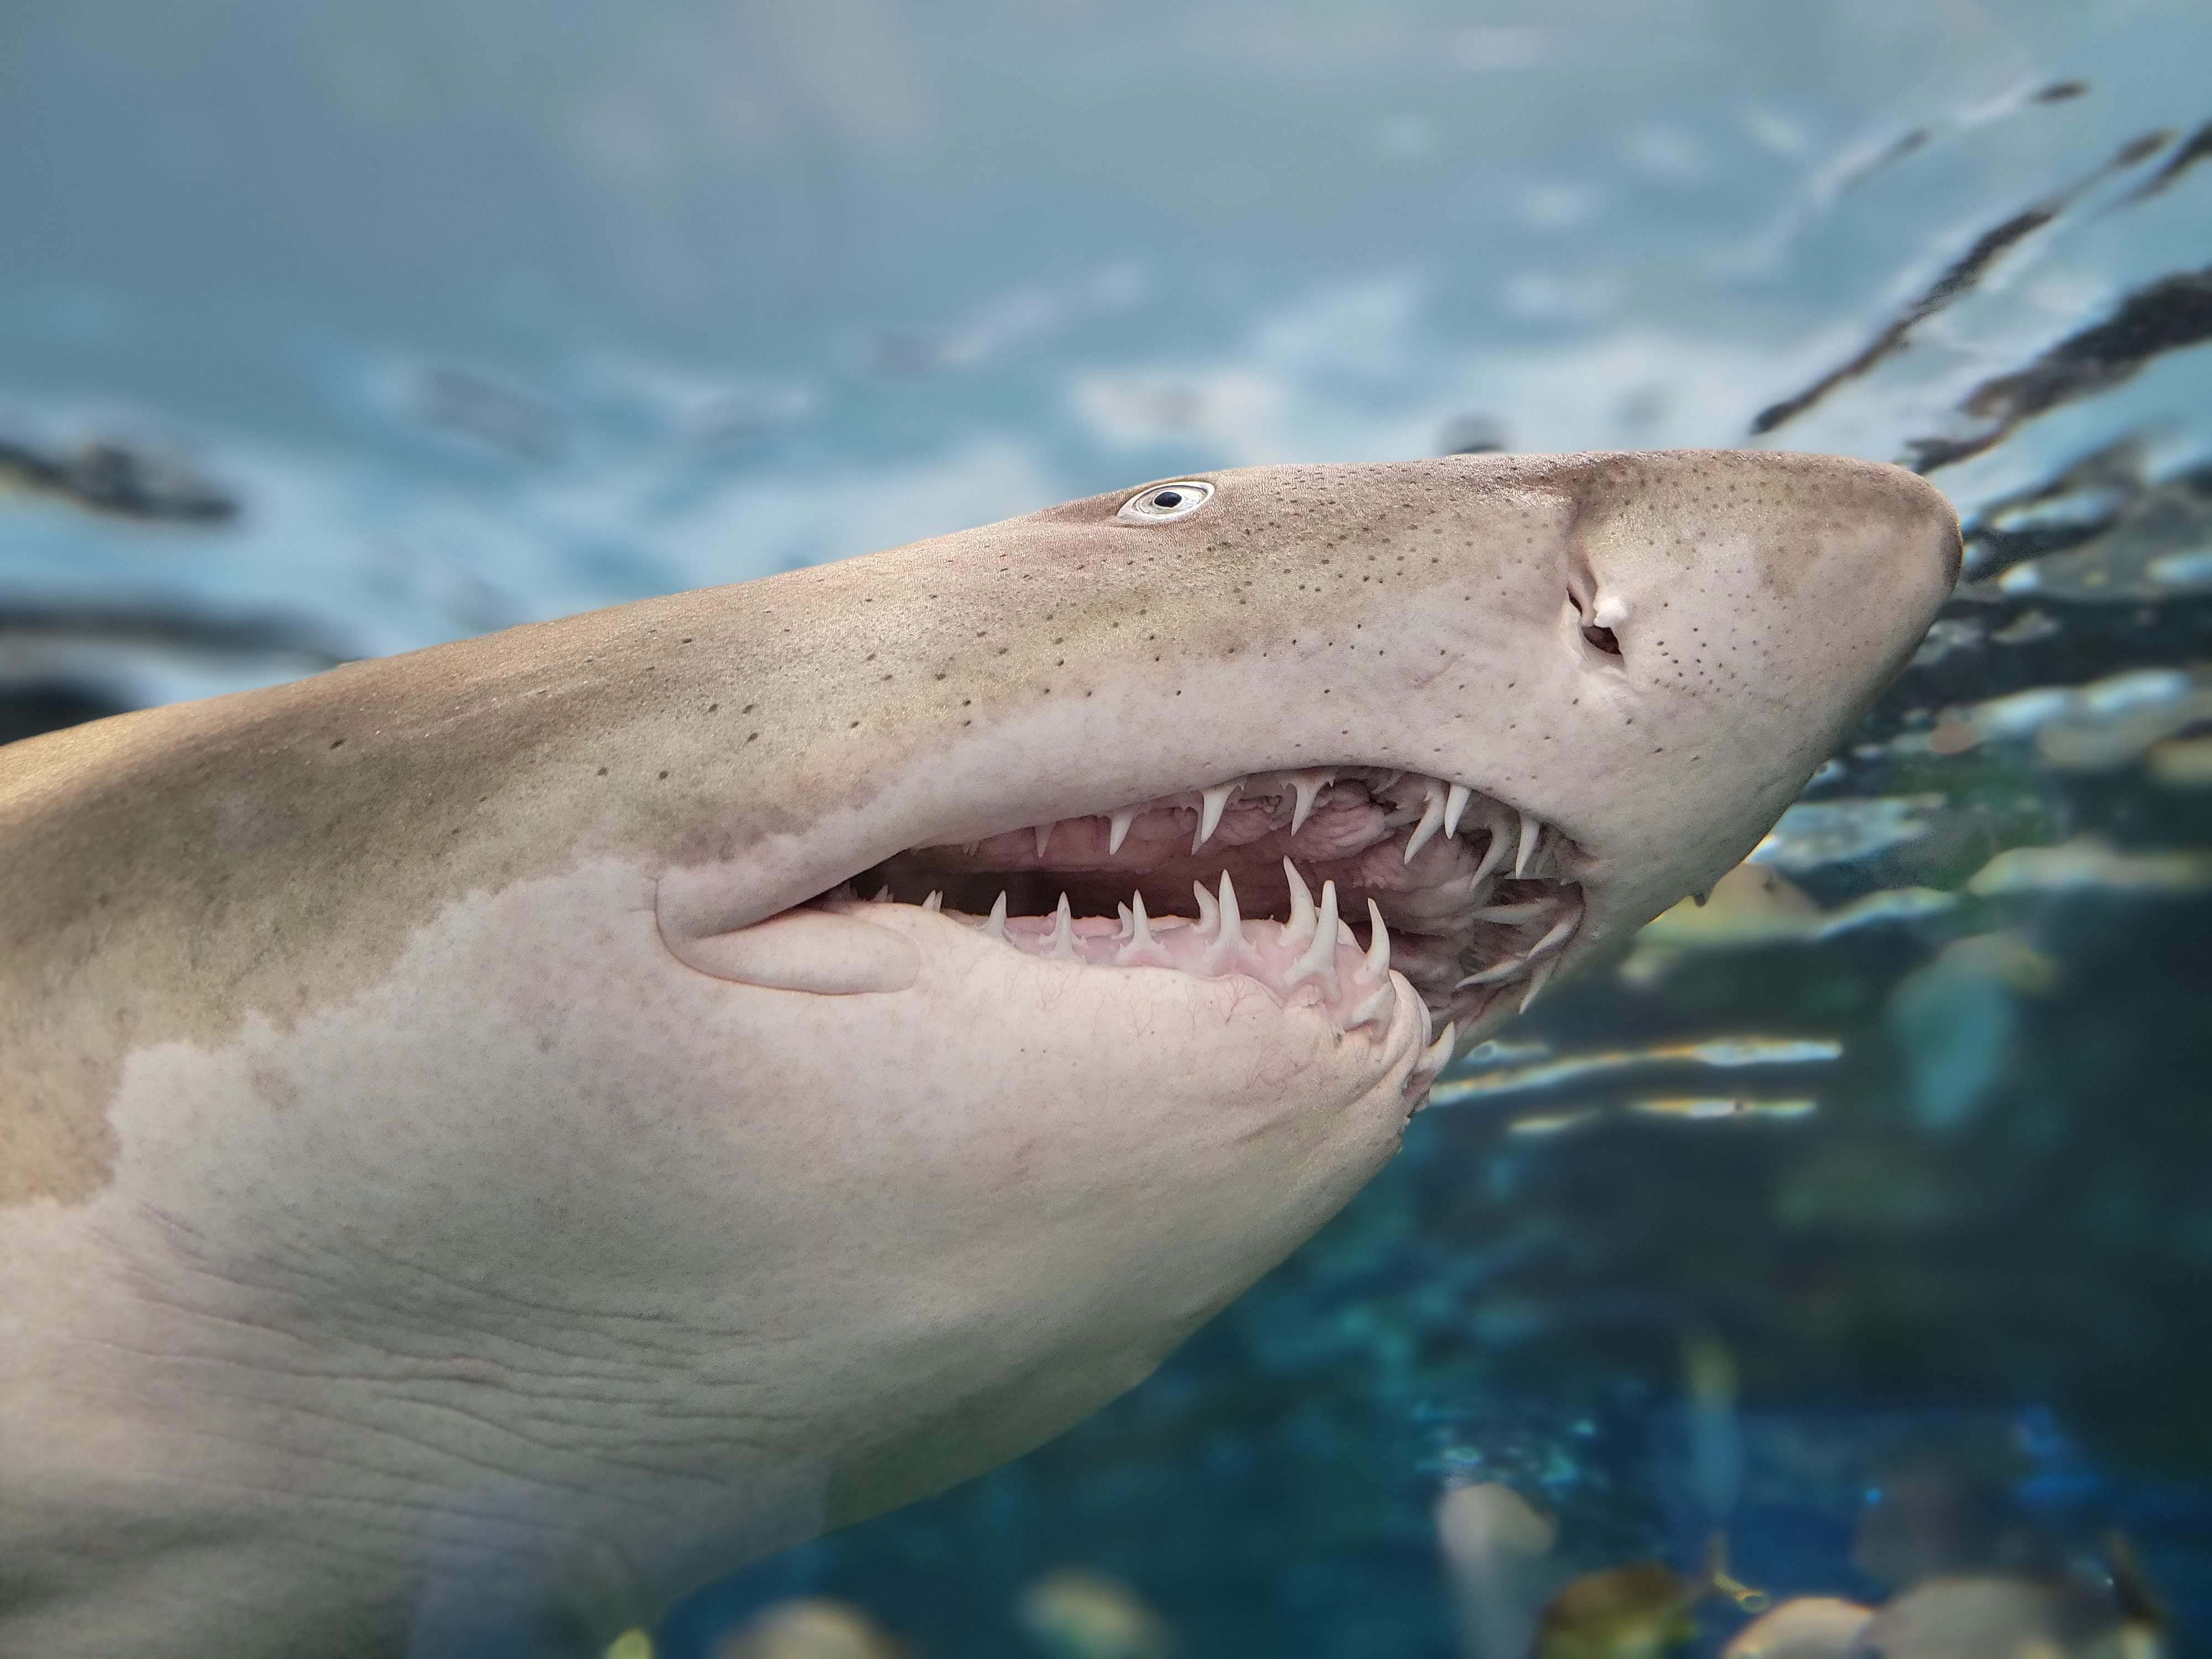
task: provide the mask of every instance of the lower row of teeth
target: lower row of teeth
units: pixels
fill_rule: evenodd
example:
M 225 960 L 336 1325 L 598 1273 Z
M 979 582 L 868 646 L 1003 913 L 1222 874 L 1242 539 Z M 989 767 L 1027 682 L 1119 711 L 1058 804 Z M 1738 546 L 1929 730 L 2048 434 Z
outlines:
M 1324 881 L 1318 902 L 1292 861 L 1283 860 L 1291 899 L 1287 921 L 1244 921 L 1231 877 L 1224 871 L 1215 892 L 1194 883 L 1198 918 L 1149 916 L 1141 890 L 1118 908 L 1119 928 L 1109 933 L 1103 918 L 1077 920 L 1064 892 L 1046 930 L 1041 918 L 1008 919 L 1006 894 L 1001 890 L 987 917 L 965 920 L 992 938 L 1048 959 L 1124 967 L 1161 966 L 1212 977 L 1243 972 L 1271 985 L 1288 1002 L 1310 985 L 1314 1001 L 1334 1009 L 1348 999 L 1339 951 L 1358 953 L 1349 993 L 1360 998 L 1340 1024 L 1346 1031 L 1375 1022 L 1387 1028 L 1393 1003 L 1390 934 L 1375 899 L 1367 900 L 1370 943 L 1363 950 L 1340 917 L 1335 883 Z M 1488 967 L 1462 976 L 1450 987 L 1453 996 L 1479 988 L 1526 982 L 1518 1012 L 1526 1012 L 1547 983 L 1583 919 L 1581 907 L 1562 896 L 1486 907 L 1473 913 L 1474 921 L 1519 927 L 1548 919 L 1552 923 L 1533 944 Z M 1194 955 L 1162 942 L 1186 931 L 1203 949 Z M 920 908 L 941 912 L 942 894 L 933 891 Z

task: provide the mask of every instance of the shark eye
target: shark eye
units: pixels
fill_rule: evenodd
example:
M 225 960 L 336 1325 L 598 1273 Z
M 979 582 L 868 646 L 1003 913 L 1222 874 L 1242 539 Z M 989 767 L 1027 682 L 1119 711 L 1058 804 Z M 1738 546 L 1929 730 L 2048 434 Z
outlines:
M 1127 501 L 1116 513 L 1119 520 L 1138 522 L 1162 522 L 1187 517 L 1205 504 L 1213 492 L 1213 486 L 1207 483 L 1185 480 L 1151 486 Z

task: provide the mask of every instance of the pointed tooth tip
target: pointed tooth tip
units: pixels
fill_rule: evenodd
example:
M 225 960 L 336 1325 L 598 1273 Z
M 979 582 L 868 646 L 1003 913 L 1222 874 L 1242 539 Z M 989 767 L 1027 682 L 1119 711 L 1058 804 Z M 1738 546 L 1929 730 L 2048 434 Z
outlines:
M 1390 941 L 1386 924 L 1376 900 L 1370 896 L 1367 902 L 1370 922 L 1370 944 L 1362 970 L 1370 975 L 1387 979 L 1390 963 Z
M 1558 965 L 1557 958 L 1553 957 L 1544 962 L 1536 968 L 1517 1012 L 1524 1015 L 1544 990 L 1549 979 Z
M 1284 864 L 1290 896 L 1289 915 L 1283 925 L 1283 944 L 1290 950 L 1303 951 L 1310 941 L 1316 923 L 1316 915 L 1311 890 L 1291 859 L 1285 857 Z
M 1228 803 L 1241 786 L 1237 782 L 1215 786 L 1201 791 L 1200 817 L 1192 849 L 1194 853 L 1200 850 L 1217 831 Z
M 1137 812 L 1135 809 L 1125 809 L 1109 816 L 1109 856 L 1116 855 L 1126 839 Z
M 941 890 L 932 890 L 925 899 L 921 908 L 925 911 L 932 913 L 941 913 L 943 900 L 943 894 Z
M 1539 847 L 1542 825 L 1534 816 L 1523 814 L 1520 817 L 1519 834 L 1515 861 L 1515 875 L 1516 878 L 1523 878 Z
M 1452 784 L 1448 790 L 1444 811 L 1443 832 L 1448 840 L 1455 836 L 1462 816 L 1472 797 L 1472 792 L 1466 785 Z

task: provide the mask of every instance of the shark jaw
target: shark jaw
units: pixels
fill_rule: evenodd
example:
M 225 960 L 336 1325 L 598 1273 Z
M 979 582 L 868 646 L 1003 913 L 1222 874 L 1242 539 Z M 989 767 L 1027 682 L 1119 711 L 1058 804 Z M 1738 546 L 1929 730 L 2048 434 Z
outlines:
M 849 911 L 865 890 L 875 904 L 908 903 L 939 914 L 1025 956 L 1095 968 L 1168 969 L 1206 978 L 1237 977 L 1263 989 L 1286 1010 L 1309 1010 L 1343 1036 L 1383 1036 L 1407 990 L 1418 998 L 1428 1036 L 1404 1086 L 1418 1098 L 1451 1055 L 1457 1035 L 1528 1007 L 1557 969 L 1583 920 L 1576 847 L 1554 828 L 1464 785 L 1389 767 L 1327 767 L 1258 773 L 1099 814 L 1053 820 L 966 844 L 921 846 L 884 861 L 835 896 Z

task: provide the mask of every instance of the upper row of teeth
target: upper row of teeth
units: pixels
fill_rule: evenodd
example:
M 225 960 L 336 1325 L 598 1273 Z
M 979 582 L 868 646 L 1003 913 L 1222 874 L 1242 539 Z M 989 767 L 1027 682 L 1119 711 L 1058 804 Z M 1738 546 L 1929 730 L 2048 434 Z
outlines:
M 1448 840 L 1454 838 L 1476 793 L 1467 786 L 1425 776 L 1419 779 L 1422 799 L 1417 819 L 1407 805 L 1393 813 L 1392 828 L 1408 821 L 1416 825 L 1402 849 L 1407 865 L 1439 832 Z M 1510 845 L 1515 850 L 1514 876 L 1524 877 L 1540 848 L 1544 827 L 1538 819 L 1484 796 L 1485 810 L 1479 815 L 1492 830 L 1489 847 L 1474 884 L 1477 885 L 1498 866 Z M 1335 782 L 1338 775 L 1333 769 L 1310 769 L 1277 774 L 1295 794 L 1290 832 L 1295 837 L 1310 817 L 1323 792 Z M 1218 831 L 1229 803 L 1244 790 L 1248 780 L 1241 779 L 1199 790 L 1198 822 L 1192 846 L 1193 854 L 1201 851 Z M 1109 855 L 1117 854 L 1135 818 L 1150 807 L 1134 805 L 1109 814 Z M 1041 859 L 1048 848 L 1054 823 L 1048 822 L 1033 827 L 1036 852 Z M 1397 778 L 1376 788 L 1395 788 Z

